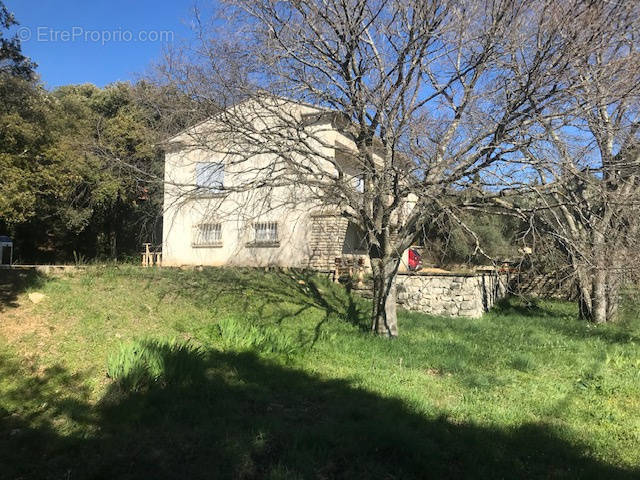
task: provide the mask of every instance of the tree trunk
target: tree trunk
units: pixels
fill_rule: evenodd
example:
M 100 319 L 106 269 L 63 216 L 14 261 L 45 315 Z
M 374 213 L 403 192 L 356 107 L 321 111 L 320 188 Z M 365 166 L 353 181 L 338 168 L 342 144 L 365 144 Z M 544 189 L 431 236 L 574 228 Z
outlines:
M 577 272 L 576 281 L 577 294 L 579 310 L 579 315 L 582 320 L 591 321 L 593 309 L 592 300 L 592 283 L 589 278 L 588 273 L 584 271 L 581 267 L 576 267 Z
M 600 268 L 598 268 L 594 273 L 592 295 L 592 316 L 591 320 L 595 323 L 605 323 L 607 320 L 607 292 L 606 277 L 607 279 L 606 271 Z
M 578 269 L 578 281 L 580 313 L 581 317 L 597 324 L 604 323 L 615 320 L 617 313 L 619 300 L 618 295 L 618 286 L 619 282 L 613 266 L 614 258 L 606 250 L 606 239 L 602 232 L 594 231 L 592 240 L 593 244 L 592 269 Z
M 591 281 L 581 277 L 577 281 L 578 298 L 580 318 L 595 323 L 614 322 L 617 318 L 620 300 L 619 297 L 619 280 L 614 273 L 608 272 L 604 269 L 599 269 L 592 273 Z
M 620 301 L 620 285 L 621 281 L 616 271 L 609 271 L 607 274 L 607 322 L 613 322 L 617 320 Z
M 372 330 L 379 335 L 389 337 L 397 337 L 398 333 L 396 298 L 396 277 L 399 264 L 399 259 L 385 258 L 371 258 L 373 278 L 373 300 L 372 323 Z
M 109 241 L 110 255 L 111 259 L 116 260 L 117 260 L 117 241 L 116 243 L 117 237 L 115 230 L 111 230 L 109 236 Z

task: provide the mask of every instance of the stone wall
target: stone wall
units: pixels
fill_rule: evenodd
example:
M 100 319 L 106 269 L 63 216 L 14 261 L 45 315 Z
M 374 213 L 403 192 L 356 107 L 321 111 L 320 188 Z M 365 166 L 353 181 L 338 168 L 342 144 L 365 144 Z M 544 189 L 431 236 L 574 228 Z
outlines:
M 478 274 L 414 274 L 399 274 L 397 278 L 397 300 L 399 305 L 408 310 L 421 312 L 433 315 L 456 316 L 478 318 L 492 307 L 496 301 L 507 295 L 508 276 L 488 273 Z
M 309 245 L 311 250 L 310 268 L 321 271 L 329 271 L 335 268 L 335 258 L 341 257 L 344 242 L 348 224 L 348 220 L 331 213 L 315 213 L 311 215 L 311 232 Z

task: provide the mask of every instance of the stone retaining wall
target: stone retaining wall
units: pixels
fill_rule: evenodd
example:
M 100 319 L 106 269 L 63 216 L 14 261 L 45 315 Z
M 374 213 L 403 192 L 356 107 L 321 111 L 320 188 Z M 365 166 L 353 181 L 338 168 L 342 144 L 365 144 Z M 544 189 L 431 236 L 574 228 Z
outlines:
M 48 275 L 52 275 L 78 271 L 84 269 L 84 266 L 68 265 L 28 265 L 15 264 L 11 265 L 1 265 L 0 270 L 9 270 L 19 272 L 34 271 L 41 274 Z
M 421 312 L 434 315 L 472 317 L 477 318 L 487 311 L 500 299 L 506 296 L 508 280 L 508 276 L 504 274 L 482 273 L 484 274 L 398 274 L 397 279 L 397 301 L 399 305 L 408 310 Z

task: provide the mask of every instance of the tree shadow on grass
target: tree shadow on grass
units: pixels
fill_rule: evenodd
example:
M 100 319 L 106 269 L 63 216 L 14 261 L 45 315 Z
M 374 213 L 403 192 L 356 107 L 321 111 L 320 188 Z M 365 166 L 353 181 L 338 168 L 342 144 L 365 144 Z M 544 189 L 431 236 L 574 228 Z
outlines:
M 17 301 L 18 296 L 25 291 L 31 288 L 36 288 L 42 286 L 45 281 L 45 277 L 37 272 L 32 270 L 24 269 L 16 269 L 2 268 L 0 271 L 0 313 L 8 308 L 14 308 L 18 306 Z
M 199 271 L 175 271 L 171 273 L 175 276 L 171 294 L 178 295 L 203 306 L 219 306 L 233 298 L 235 309 L 248 311 L 253 309 L 255 316 L 266 322 L 280 323 L 293 318 L 311 309 L 318 309 L 325 314 L 316 326 L 317 336 L 325 323 L 332 318 L 337 318 L 355 326 L 362 331 L 369 331 L 369 317 L 368 302 L 349 290 L 333 284 L 315 272 L 303 270 L 274 270 L 262 272 L 255 269 L 207 267 Z M 169 294 L 166 289 L 162 296 Z
M 353 387 L 343 380 L 325 380 L 260 358 L 250 353 L 226 353 L 212 350 L 189 361 L 190 368 L 200 370 L 189 382 L 158 382 L 140 392 L 126 393 L 114 382 L 98 406 L 67 402 L 55 387 L 62 379 L 72 383 L 82 381 L 59 370 L 23 392 L 15 388 L 12 395 L 26 394 L 46 403 L 55 414 L 46 418 L 20 411 L 4 412 L 0 424 L 0 460 L 3 478 L 191 478 L 327 478 L 382 478 L 386 479 L 439 478 L 631 478 L 640 473 L 605 464 L 585 455 L 586 448 L 563 441 L 549 425 L 532 424 L 506 431 L 419 415 L 397 399 L 386 398 Z M 61 436 L 58 422 L 69 414 L 83 429 L 71 429 Z M 160 353 L 166 366 L 185 360 L 172 358 L 171 349 L 163 349 Z M 4 373 L 11 365 L 0 365 Z
M 537 298 L 519 297 L 507 297 L 498 300 L 492 309 L 492 311 L 498 314 L 507 316 L 512 315 L 527 317 L 544 318 L 542 317 L 561 318 L 566 314 L 560 312 L 556 309 L 552 308 L 551 304 L 544 302 Z

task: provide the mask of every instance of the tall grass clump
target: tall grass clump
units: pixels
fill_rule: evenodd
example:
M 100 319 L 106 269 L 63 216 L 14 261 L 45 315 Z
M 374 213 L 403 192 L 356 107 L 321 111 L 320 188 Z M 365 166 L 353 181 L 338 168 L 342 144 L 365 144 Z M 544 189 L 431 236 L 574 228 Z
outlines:
M 107 368 L 107 376 L 117 382 L 124 391 L 139 391 L 154 386 L 180 385 L 196 382 L 202 379 L 204 375 L 204 364 L 205 356 L 203 350 L 189 343 L 182 343 L 174 340 L 166 341 L 151 339 L 145 339 L 121 343 L 117 350 L 108 357 Z
M 218 337 L 222 347 L 226 350 L 247 351 L 252 351 L 257 353 L 276 354 L 289 358 L 295 354 L 298 349 L 298 342 L 287 332 L 280 328 L 273 326 L 258 325 L 244 322 L 233 317 L 228 317 L 220 320 L 215 326 L 213 330 L 213 335 Z

